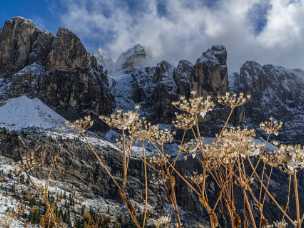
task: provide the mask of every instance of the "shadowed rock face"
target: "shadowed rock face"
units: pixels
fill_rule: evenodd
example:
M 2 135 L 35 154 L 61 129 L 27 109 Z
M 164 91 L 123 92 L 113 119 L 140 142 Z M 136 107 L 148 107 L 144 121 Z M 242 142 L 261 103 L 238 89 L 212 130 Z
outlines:
M 180 60 L 178 64 L 174 71 L 174 79 L 176 83 L 177 87 L 177 93 L 182 96 L 189 97 L 192 89 L 192 85 L 195 75 L 195 73 L 194 68 L 192 63 L 186 60 Z
M 189 97 L 192 90 L 196 90 L 203 95 L 216 95 L 225 93 L 228 89 L 227 61 L 227 53 L 225 48 L 221 46 L 215 46 L 203 53 L 195 65 L 186 60 L 181 60 L 176 67 L 165 61 L 161 62 L 155 66 L 149 67 L 138 67 L 124 72 L 125 76 L 121 75 L 118 77 L 113 76 L 114 85 L 123 85 L 123 80 L 127 79 L 132 82 L 124 85 L 130 87 L 129 91 L 133 91 L 134 96 L 131 98 L 129 103 L 141 103 L 146 114 L 155 122 L 163 122 L 170 123 L 176 110 L 172 105 L 172 102 L 176 100 L 181 96 Z M 129 56 L 131 59 L 135 59 L 133 57 Z M 116 90 L 119 88 L 114 88 L 114 92 Z
M 113 105 L 113 99 L 109 90 L 107 77 L 100 66 L 98 66 L 95 58 L 88 53 L 77 36 L 67 29 L 59 29 L 56 36 L 40 31 L 31 21 L 17 17 L 6 22 L 0 33 L 0 73 L 5 74 L 6 83 L 10 85 L 5 93 L 1 96 L 2 100 L 10 97 L 14 97 L 26 94 L 29 96 L 41 98 L 44 102 L 65 115 L 68 118 L 70 114 L 77 114 L 78 116 L 88 112 L 92 112 L 96 114 L 111 112 Z
M 212 48 L 203 53 L 201 57 L 197 61 L 194 67 L 195 71 L 195 76 L 193 82 L 195 90 L 200 94 L 205 95 L 217 95 L 222 94 L 226 92 L 228 88 L 228 81 L 227 58 L 227 52 L 224 46 L 213 46 Z
M 270 65 L 265 65 L 263 66 L 255 62 L 247 62 L 241 67 L 240 74 L 236 75 L 234 88 L 238 91 L 243 91 L 252 95 L 251 101 L 242 109 L 243 117 L 242 121 L 254 127 L 258 127 L 260 122 L 271 117 L 273 117 L 284 122 L 284 126 L 280 135 L 280 139 L 284 141 L 298 143 L 303 143 L 302 135 L 304 131 L 304 72 L 300 70 L 292 70 L 281 67 Z
M 73 140 L 59 137 L 50 137 L 41 132 L 29 131 L 18 134 L 8 133 L 4 131 L 0 131 L 0 155 L 13 160 L 13 164 L 25 162 L 31 157 L 43 164 L 32 168 L 28 174 L 40 180 L 46 180 L 51 172 L 50 190 L 56 188 L 58 192 L 63 190 L 67 193 L 72 193 L 74 203 L 70 204 L 68 200 L 61 208 L 69 211 L 72 217 L 81 215 L 81 210 L 82 206 L 91 201 L 96 202 L 91 208 L 102 217 L 111 217 L 112 222 L 117 225 L 124 226 L 131 224 L 127 210 L 124 206 L 119 196 L 119 192 L 110 177 L 100 165 L 93 153 L 93 149 L 107 165 L 117 182 L 122 183 L 121 173 L 122 167 L 122 152 L 112 144 L 96 138 L 95 139 L 96 144 L 90 144 L 90 146 L 80 140 L 79 136 Z M 144 168 L 142 160 L 131 156 L 129 167 L 127 191 L 128 189 L 128 197 L 137 211 L 138 217 L 142 216 L 142 210 L 144 206 Z M 160 174 L 152 169 L 148 169 L 149 199 L 149 218 L 158 218 L 163 215 L 171 215 L 167 192 L 164 186 L 157 184 L 160 179 Z M 182 200 L 180 205 L 183 212 L 183 222 L 186 227 L 207 227 L 206 213 L 200 206 L 198 202 L 187 189 L 178 186 L 177 195 L 183 199 L 192 199 L 190 200 Z M 1 190 L 5 189 L 7 193 L 14 195 L 18 190 L 18 202 L 22 205 L 27 205 L 28 193 L 35 194 L 37 190 L 28 181 L 28 177 L 22 178 L 12 174 L 6 177 L 7 184 L 1 185 Z M 52 160 L 57 153 L 59 155 L 55 167 L 52 167 Z M 14 189 L 11 189 L 10 182 L 14 182 Z M 0 178 L 4 174 L 0 172 Z

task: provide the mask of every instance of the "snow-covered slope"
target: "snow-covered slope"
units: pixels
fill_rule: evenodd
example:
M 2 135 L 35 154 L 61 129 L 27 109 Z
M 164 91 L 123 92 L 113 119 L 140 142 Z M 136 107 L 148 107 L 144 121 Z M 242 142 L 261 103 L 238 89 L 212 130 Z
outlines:
M 37 98 L 31 99 L 25 96 L 20 96 L 20 97 L 9 99 L 4 105 L 0 107 L 0 127 L 6 128 L 10 130 L 20 130 L 26 128 L 40 128 L 45 129 L 60 128 L 65 126 L 66 120 L 61 116 L 55 112 Z

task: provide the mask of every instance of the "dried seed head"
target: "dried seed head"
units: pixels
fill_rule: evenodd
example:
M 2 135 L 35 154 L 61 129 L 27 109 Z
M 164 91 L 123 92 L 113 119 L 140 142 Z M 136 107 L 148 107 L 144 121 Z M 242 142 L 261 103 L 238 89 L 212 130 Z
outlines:
M 70 127 L 80 132 L 81 133 L 83 133 L 93 126 L 94 122 L 91 118 L 91 116 L 85 116 L 84 118 L 77 120 L 70 124 Z
M 278 135 L 279 131 L 280 131 L 283 125 L 284 124 L 280 121 L 278 121 L 271 117 L 270 119 L 265 121 L 260 124 L 260 128 L 264 130 L 268 135 Z
M 101 120 L 105 122 L 108 126 L 121 130 L 126 130 L 131 127 L 134 122 L 138 121 L 139 117 L 139 114 L 136 112 L 131 111 L 127 112 L 123 112 L 122 110 L 118 110 L 112 114 L 111 115 L 110 117 L 102 116 L 99 117 Z
M 213 161 L 221 162 L 225 164 L 231 163 L 235 161 L 239 157 L 253 156 L 259 153 L 259 149 L 257 145 L 253 141 L 253 137 L 256 135 L 254 130 L 235 128 L 225 129 L 222 133 L 222 135 L 217 137 L 213 143 L 205 145 L 203 156 L 205 160 L 211 159 Z
M 176 108 L 180 110 L 189 114 L 195 115 L 199 115 L 204 118 L 208 112 L 212 111 L 215 105 L 210 96 L 206 96 L 208 97 L 193 97 L 188 100 L 183 97 L 180 98 L 180 100 L 172 103 Z
M 172 142 L 173 140 L 174 133 L 167 129 L 160 129 L 159 125 L 153 125 L 152 127 L 151 125 L 150 132 L 151 134 L 150 139 L 152 142 L 157 144 L 161 146 L 168 143 Z
M 166 225 L 170 224 L 171 220 L 172 219 L 168 216 L 162 216 L 155 221 L 155 226 L 158 227 L 166 226 Z
M 264 162 L 271 166 L 280 168 L 284 171 L 291 174 L 299 169 L 303 169 L 304 167 L 304 150 L 303 146 L 299 145 L 285 145 L 283 144 L 279 146 L 279 148 L 275 152 L 270 154 L 265 152 L 261 156 Z
M 274 222 L 273 226 L 274 225 L 273 227 L 278 228 L 286 228 L 288 224 L 287 223 L 285 220 L 281 220 L 283 221 L 278 221 Z
M 164 167 L 168 162 L 170 158 L 171 157 L 167 154 L 162 153 L 157 155 L 151 156 L 148 158 L 149 162 L 157 167 Z
M 173 122 L 174 126 L 178 129 L 181 129 L 186 130 L 190 129 L 196 124 L 196 120 L 195 116 L 191 114 L 184 113 L 182 114 L 176 114 L 176 118 Z
M 238 94 L 240 95 L 234 94 L 232 94 L 228 92 L 223 96 L 218 96 L 218 102 L 223 105 L 230 107 L 232 109 L 233 109 L 242 105 L 246 103 L 251 97 L 250 95 L 246 95 L 243 93 Z
M 142 141 L 149 140 L 151 137 L 151 133 L 150 128 L 151 130 L 151 124 L 147 121 L 146 120 L 141 118 L 133 122 L 134 123 L 130 125 L 128 129 L 131 136 L 138 140 Z

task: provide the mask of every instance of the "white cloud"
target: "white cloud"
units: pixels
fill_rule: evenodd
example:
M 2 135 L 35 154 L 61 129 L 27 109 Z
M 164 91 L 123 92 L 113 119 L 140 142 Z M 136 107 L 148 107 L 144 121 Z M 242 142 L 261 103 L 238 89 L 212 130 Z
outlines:
M 149 48 L 158 60 L 165 59 L 175 62 L 181 59 L 188 59 L 195 61 L 204 50 L 215 44 L 223 44 L 227 47 L 229 56 L 229 63 L 231 71 L 235 71 L 247 60 L 254 60 L 265 64 L 269 63 L 291 67 L 303 67 L 304 61 L 302 38 L 304 38 L 304 4 L 302 0 L 295 1 L 285 0 L 268 0 L 271 5 L 267 15 L 267 23 L 262 32 L 257 35 L 250 23 L 248 14 L 254 5 L 264 2 L 266 0 L 217 0 L 215 6 L 209 7 L 196 0 L 160 0 L 166 3 L 166 16 L 160 16 L 157 9 L 157 0 L 138 0 L 143 7 L 141 11 L 134 12 L 129 10 L 124 0 L 62 0 L 66 10 L 61 17 L 63 24 L 71 29 L 83 39 L 90 39 L 96 42 L 100 41 L 100 46 L 115 58 L 123 51 L 137 43 L 141 44 Z

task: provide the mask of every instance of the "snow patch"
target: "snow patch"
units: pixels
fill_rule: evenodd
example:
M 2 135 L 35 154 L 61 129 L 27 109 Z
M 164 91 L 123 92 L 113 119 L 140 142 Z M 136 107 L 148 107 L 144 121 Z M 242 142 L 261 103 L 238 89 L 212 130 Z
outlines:
M 31 99 L 25 96 L 20 96 L 20 97 L 9 99 L 6 104 L 0 107 L 0 127 L 6 128 L 10 130 L 16 130 L 16 131 L 27 128 L 40 128 L 45 129 L 60 128 L 65 127 L 67 121 L 61 116 L 54 111 L 37 98 Z
M 29 74 L 39 76 L 43 75 L 45 72 L 45 70 L 43 66 L 39 64 L 35 63 L 34 63 L 30 65 L 28 65 L 26 66 L 15 74 L 15 76 L 21 76 L 27 74 Z

